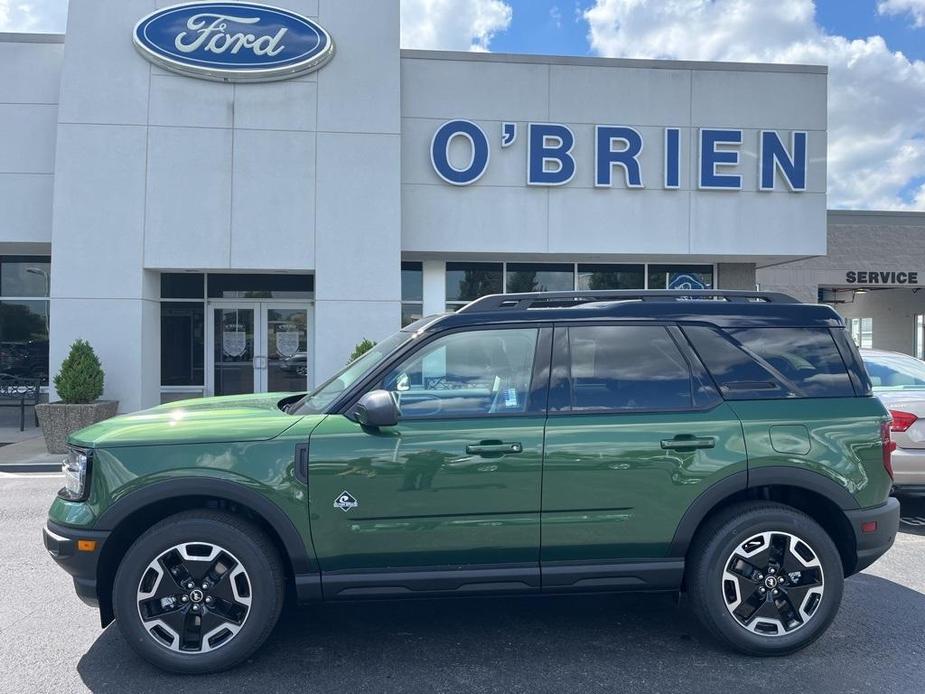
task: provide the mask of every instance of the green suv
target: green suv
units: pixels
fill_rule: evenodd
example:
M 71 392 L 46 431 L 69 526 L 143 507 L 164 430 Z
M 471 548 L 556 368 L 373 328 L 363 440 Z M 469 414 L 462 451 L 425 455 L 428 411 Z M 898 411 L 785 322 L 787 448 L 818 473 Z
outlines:
M 890 423 L 839 316 L 830 307 L 802 304 L 780 294 L 720 291 L 580 292 L 489 296 L 453 314 L 424 319 L 387 339 L 311 393 L 250 395 L 177 402 L 109 420 L 75 433 L 65 465 L 66 485 L 51 505 L 44 546 L 72 577 L 80 598 L 99 607 L 103 626 L 115 619 L 129 644 L 146 659 L 167 670 L 198 674 L 230 667 L 250 656 L 270 634 L 285 603 L 383 598 L 600 591 L 684 591 L 705 628 L 732 648 L 754 655 L 788 654 L 814 641 L 830 626 L 841 601 L 844 578 L 869 566 L 893 544 L 899 521 L 899 503 L 892 497 Z

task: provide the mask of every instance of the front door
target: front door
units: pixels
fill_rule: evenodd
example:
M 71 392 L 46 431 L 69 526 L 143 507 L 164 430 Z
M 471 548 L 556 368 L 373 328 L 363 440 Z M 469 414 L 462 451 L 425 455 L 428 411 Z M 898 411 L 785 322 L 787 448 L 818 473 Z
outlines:
M 297 392 L 307 390 L 310 375 L 308 347 L 309 327 L 309 311 L 305 306 L 273 302 L 217 302 L 209 304 L 209 344 L 208 389 L 214 395 L 233 395 L 260 392 Z
M 363 579 L 376 582 L 375 570 L 415 570 L 406 589 L 417 590 L 413 580 L 426 576 L 428 590 L 458 589 L 441 581 L 479 583 L 491 575 L 497 585 L 538 586 L 540 531 L 539 521 L 545 398 L 551 329 L 527 328 L 462 331 L 433 339 L 391 369 L 369 389 L 388 389 L 399 399 L 402 414 L 397 427 L 366 429 L 344 415 L 329 415 L 312 433 L 309 445 L 309 484 L 313 539 L 322 571 L 326 596 L 363 588 Z

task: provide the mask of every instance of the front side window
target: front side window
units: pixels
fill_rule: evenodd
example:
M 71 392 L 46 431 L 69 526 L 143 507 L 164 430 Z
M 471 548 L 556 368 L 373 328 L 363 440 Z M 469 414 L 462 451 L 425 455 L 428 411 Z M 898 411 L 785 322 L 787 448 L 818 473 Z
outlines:
M 645 411 L 690 409 L 693 403 L 691 374 L 689 366 L 666 329 L 659 326 L 614 326 L 573 327 L 568 329 L 569 357 L 571 376 L 571 410 L 578 411 Z
M 378 343 L 374 347 L 352 362 L 322 385 L 289 408 L 289 412 L 296 415 L 315 414 L 324 412 L 342 393 L 368 374 L 379 364 L 406 343 L 414 338 L 413 325 L 407 331 L 403 330 Z
M 388 373 L 379 386 L 394 393 L 399 403 L 403 419 L 431 417 L 462 417 L 521 414 L 527 411 L 538 333 L 538 329 L 503 329 L 455 333 L 438 338 L 423 347 Z

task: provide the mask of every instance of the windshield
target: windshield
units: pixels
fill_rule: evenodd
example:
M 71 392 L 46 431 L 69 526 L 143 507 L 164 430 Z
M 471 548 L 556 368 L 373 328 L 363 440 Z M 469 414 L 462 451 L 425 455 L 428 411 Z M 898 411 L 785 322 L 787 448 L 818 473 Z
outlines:
M 863 359 L 875 390 L 882 391 L 891 391 L 919 389 L 925 389 L 925 362 L 909 356 L 897 354 L 870 355 L 864 354 Z
M 370 350 L 348 365 L 333 377 L 302 399 L 289 408 L 289 412 L 296 415 L 315 414 L 323 412 L 340 394 L 362 378 L 384 359 L 403 344 L 414 337 L 414 333 L 409 331 L 400 331 L 377 344 Z

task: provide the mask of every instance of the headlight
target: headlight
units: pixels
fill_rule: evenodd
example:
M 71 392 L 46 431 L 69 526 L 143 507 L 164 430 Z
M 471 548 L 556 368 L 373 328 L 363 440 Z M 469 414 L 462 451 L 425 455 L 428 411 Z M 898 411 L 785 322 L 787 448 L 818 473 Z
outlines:
M 65 485 L 59 492 L 59 496 L 70 501 L 84 501 L 88 497 L 89 489 L 90 457 L 90 451 L 76 448 L 70 448 L 67 457 L 63 460 L 62 468 L 65 478 Z

